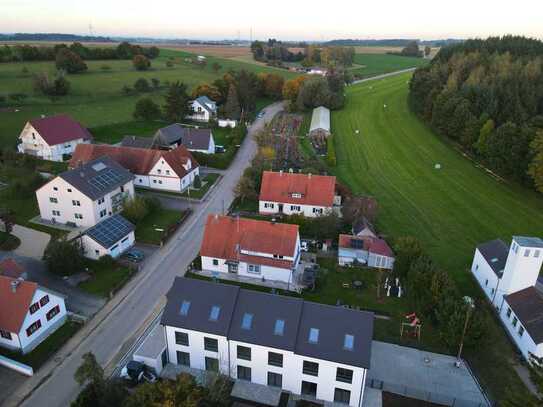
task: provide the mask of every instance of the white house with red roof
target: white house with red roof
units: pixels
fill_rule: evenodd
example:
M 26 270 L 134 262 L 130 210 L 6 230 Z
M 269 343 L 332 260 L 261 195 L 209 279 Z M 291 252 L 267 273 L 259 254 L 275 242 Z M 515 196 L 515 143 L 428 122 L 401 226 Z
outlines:
M 286 172 L 279 172 L 265 171 L 263 174 L 261 188 L 259 198 L 259 212 L 262 214 L 282 214 L 289 215 L 302 214 L 307 217 L 315 217 L 329 213 L 341 205 L 341 197 L 335 194 L 336 178 L 333 176 L 326 176 Z
M 300 261 L 300 242 L 298 226 L 265 221 L 216 215 L 210 215 L 207 220 L 200 252 L 202 263 L 202 270 L 221 273 L 232 273 L 251 278 L 278 281 L 286 283 L 293 283 L 293 274 Z
M 62 114 L 58 115 L 33 119 L 26 123 L 19 137 L 18 152 L 33 155 L 45 160 L 56 161 L 64 161 L 64 158 L 72 154 L 78 144 L 89 144 L 92 140 L 92 135 L 87 129 L 67 115 Z
M 378 237 L 368 236 L 359 236 L 340 234 L 338 248 L 338 263 L 342 266 L 351 265 L 356 263 L 369 267 L 392 270 L 395 259 L 394 254 L 385 240 Z
M 44 340 L 64 323 L 67 317 L 64 297 L 32 282 L 12 278 L 0 275 L 0 346 L 13 350 L 17 350 L 23 353 L 28 353 Z

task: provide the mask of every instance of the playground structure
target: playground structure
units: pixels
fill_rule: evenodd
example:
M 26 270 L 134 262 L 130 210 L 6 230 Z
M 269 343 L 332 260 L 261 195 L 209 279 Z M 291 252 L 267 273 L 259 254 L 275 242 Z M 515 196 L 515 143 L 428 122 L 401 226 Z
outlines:
M 405 316 L 408 322 L 401 321 L 400 332 L 400 338 L 403 338 L 404 332 L 405 330 L 406 335 L 416 339 L 420 342 L 422 324 L 420 320 L 414 312 Z

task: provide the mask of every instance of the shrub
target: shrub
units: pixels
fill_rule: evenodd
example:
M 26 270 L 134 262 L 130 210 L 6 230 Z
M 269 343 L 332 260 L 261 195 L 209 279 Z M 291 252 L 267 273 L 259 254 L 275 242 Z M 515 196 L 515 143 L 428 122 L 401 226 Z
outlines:
M 150 85 L 146 78 L 140 78 L 136 80 L 134 84 L 134 89 L 138 92 L 147 92 L 151 90 Z
M 78 240 L 71 242 L 64 239 L 59 240 L 52 240 L 48 245 L 44 253 L 43 259 L 47 266 L 49 272 L 62 276 L 71 275 L 81 271 L 84 267 L 83 250 Z
M 155 198 L 149 198 L 136 196 L 132 199 L 124 203 L 123 216 L 128 219 L 131 223 L 137 224 L 143 220 L 147 216 L 160 208 L 160 202 Z
M 47 74 L 43 73 L 34 75 L 33 80 L 33 87 L 36 92 L 49 96 L 55 97 L 56 96 L 63 96 L 69 93 L 70 87 L 70 83 L 65 77 L 63 71 L 58 71 L 56 77 L 52 81 Z
M 146 97 L 140 99 L 136 102 L 135 109 L 133 115 L 135 119 L 148 120 L 155 120 L 160 118 L 161 114 L 161 110 L 158 104 L 157 104 L 151 99 Z
M 150 69 L 151 63 L 148 58 L 143 55 L 135 55 L 133 59 L 133 65 L 136 70 L 142 71 Z
M 330 135 L 327 140 L 327 164 L 332 167 L 335 167 L 337 163 L 335 148 L 333 135 Z
M 160 87 L 160 79 L 156 78 L 152 78 L 151 80 L 153 88 L 156 90 L 157 89 Z
M 167 61 L 166 62 L 166 67 L 170 68 L 174 66 L 174 65 L 173 61 L 169 60 Z
M 126 95 L 130 95 L 131 94 L 133 90 L 130 86 L 126 85 L 125 84 L 122 88 L 122 92 Z
M 193 184 L 194 188 L 198 189 L 201 188 L 202 185 L 201 180 L 199 175 L 196 175 L 194 179 Z
M 57 52 L 56 59 L 56 65 L 57 69 L 66 71 L 68 73 L 78 73 L 83 72 L 87 70 L 87 66 L 80 56 L 67 48 L 62 48 Z

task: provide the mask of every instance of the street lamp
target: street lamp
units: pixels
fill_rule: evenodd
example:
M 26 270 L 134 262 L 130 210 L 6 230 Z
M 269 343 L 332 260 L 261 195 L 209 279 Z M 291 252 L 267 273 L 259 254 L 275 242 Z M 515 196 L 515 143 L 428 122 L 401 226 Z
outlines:
M 472 311 L 475 307 L 474 301 L 471 297 L 467 296 L 463 296 L 463 300 L 466 306 L 466 317 L 461 338 L 457 357 L 457 361 L 455 363 L 456 367 L 460 367 L 461 354 L 463 347 L 464 340 L 467 329 L 470 316 Z

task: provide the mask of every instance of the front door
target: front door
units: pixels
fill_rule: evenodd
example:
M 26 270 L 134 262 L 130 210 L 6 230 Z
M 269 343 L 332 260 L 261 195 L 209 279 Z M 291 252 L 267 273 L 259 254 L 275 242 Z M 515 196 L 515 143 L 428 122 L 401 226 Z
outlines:
M 231 273 L 238 273 L 238 264 L 234 264 L 230 263 L 228 266 L 228 272 Z
M 278 204 L 278 209 L 279 213 L 283 213 L 283 204 L 279 203 L 281 204 Z

